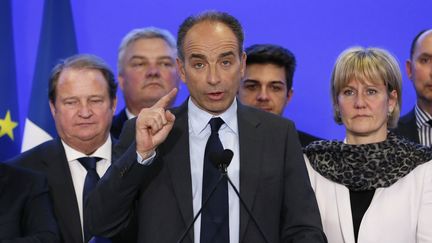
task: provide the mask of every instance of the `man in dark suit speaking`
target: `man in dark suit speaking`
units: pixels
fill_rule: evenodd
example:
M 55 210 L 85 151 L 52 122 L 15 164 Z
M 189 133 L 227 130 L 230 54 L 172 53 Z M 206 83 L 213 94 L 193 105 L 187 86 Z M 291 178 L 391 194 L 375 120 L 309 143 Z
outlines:
M 315 197 L 309 183 L 300 145 L 293 123 L 276 115 L 243 106 L 235 98 L 245 67 L 246 56 L 243 50 L 243 30 L 238 20 L 228 14 L 219 12 L 207 12 L 189 17 L 181 25 L 178 32 L 178 56 L 177 63 L 181 77 L 188 87 L 191 96 L 183 105 L 170 111 L 165 109 L 176 94 L 175 88 L 152 107 L 141 110 L 136 120 L 128 121 L 115 152 L 122 155 L 111 167 L 90 196 L 87 207 L 90 230 L 99 235 L 111 236 L 128 223 L 131 214 L 136 213 L 139 219 L 138 242 L 177 242 L 183 234 L 187 234 L 182 242 L 249 242 L 326 242 L 322 229 Z M 228 175 L 238 189 L 247 206 L 252 211 L 250 216 L 225 178 L 218 182 L 221 174 L 211 162 L 211 154 L 218 153 L 223 149 L 230 149 L 235 153 L 228 168 Z M 186 230 L 199 210 L 203 206 L 202 213 L 191 229 Z

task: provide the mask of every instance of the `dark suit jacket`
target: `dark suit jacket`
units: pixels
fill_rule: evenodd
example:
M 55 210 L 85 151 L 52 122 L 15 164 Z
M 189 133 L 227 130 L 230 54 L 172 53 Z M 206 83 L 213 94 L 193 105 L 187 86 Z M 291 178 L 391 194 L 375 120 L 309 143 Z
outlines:
M 410 112 L 400 118 L 398 124 L 397 128 L 394 129 L 393 132 L 398 135 L 402 136 L 414 142 L 419 143 L 420 143 L 420 141 L 416 122 L 415 109 L 412 109 Z
M 37 171 L 38 171 L 46 175 L 50 191 L 50 195 L 53 201 L 55 214 L 59 225 L 62 239 L 63 242 L 69 243 L 74 243 L 83 242 L 83 239 L 79 214 L 79 210 L 72 178 L 66 156 L 65 151 L 60 139 L 56 139 L 44 143 L 30 150 L 25 152 L 12 160 L 11 163 Z M 119 240 L 125 236 L 123 232 L 112 240 L 116 242 L 118 236 L 119 238 L 118 242 L 130 242 L 132 241 Z M 131 239 L 135 240 L 135 235 L 131 234 Z
M 46 180 L 43 176 L 20 168 L 16 168 L 0 162 L 0 242 L 20 243 L 43 242 L 59 242 L 58 230 L 52 209 Z
M 321 140 L 323 139 L 318 137 L 317 137 L 302 131 L 298 130 L 297 130 L 299 138 L 301 145 L 303 148 L 307 146 L 309 144 L 314 141 Z
M 113 138 L 118 139 L 122 130 L 124 124 L 128 119 L 126 113 L 126 108 L 123 108 L 118 114 L 113 117 L 113 119 L 110 132 Z
M 110 168 L 90 196 L 87 206 L 90 230 L 97 234 L 108 236 L 115 234 L 127 222 L 135 203 L 139 222 L 138 242 L 157 242 L 170 243 L 178 240 L 193 218 L 192 193 L 189 152 L 189 141 L 187 106 L 187 101 L 180 107 L 173 110 L 176 120 L 173 128 L 165 141 L 157 148 L 157 155 L 150 166 L 143 166 L 137 163 L 135 139 L 135 120 L 127 121 L 114 155 L 124 154 Z M 315 197 L 310 185 L 296 131 L 292 122 L 272 114 L 243 106 L 239 103 L 238 112 L 240 155 L 240 193 L 259 223 L 270 242 L 302 242 L 306 243 L 325 242 Z M 240 207 L 240 242 L 264 242 L 256 226 L 248 215 L 245 209 Z M 193 228 L 189 233 L 184 242 L 193 242 Z M 113 198 L 108 203 L 106 198 Z

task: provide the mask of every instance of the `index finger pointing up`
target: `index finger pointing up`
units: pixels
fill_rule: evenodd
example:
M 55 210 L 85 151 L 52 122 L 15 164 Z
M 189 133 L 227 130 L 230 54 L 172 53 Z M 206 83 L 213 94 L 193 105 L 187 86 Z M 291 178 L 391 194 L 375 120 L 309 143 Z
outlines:
M 163 108 L 165 109 L 169 106 L 176 96 L 178 90 L 177 88 L 173 88 L 171 91 L 161 98 L 160 98 L 158 102 L 157 102 L 151 107 L 154 108 Z

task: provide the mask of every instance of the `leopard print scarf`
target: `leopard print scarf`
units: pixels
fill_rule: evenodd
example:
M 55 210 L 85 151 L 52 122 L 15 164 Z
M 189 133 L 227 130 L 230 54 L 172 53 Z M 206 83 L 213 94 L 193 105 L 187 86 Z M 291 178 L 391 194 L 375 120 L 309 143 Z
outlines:
M 359 191 L 370 190 L 382 187 L 389 187 L 400 179 L 408 174 L 417 166 L 432 159 L 432 149 L 418 144 L 413 143 L 390 132 L 386 140 L 382 142 L 370 144 L 352 145 L 336 141 L 316 141 L 307 146 L 304 150 L 313 168 L 321 175 L 330 180 L 344 185 L 354 191 Z

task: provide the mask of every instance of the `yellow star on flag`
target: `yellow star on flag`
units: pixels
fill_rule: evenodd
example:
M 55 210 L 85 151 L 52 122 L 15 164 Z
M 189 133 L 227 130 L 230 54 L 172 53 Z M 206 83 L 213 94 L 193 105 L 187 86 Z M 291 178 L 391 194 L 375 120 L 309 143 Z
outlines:
M 8 110 L 4 119 L 0 119 L 0 138 L 4 136 L 6 134 L 13 140 L 14 140 L 13 129 L 19 124 L 16 122 L 12 121 L 10 115 L 10 111 Z

